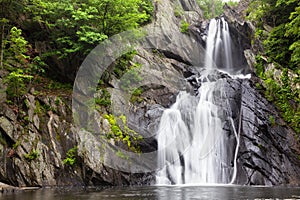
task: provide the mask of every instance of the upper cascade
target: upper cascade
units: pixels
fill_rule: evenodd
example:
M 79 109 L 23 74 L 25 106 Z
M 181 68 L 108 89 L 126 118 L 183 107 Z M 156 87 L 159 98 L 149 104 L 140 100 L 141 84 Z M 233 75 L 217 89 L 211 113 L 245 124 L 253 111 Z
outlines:
M 206 45 L 205 68 L 210 69 L 219 69 L 230 73 L 230 72 L 234 71 L 233 61 L 232 56 L 232 49 L 230 33 L 228 24 L 224 18 L 223 17 L 221 18 L 213 19 L 211 20 L 208 28 L 208 32 L 206 44 Z

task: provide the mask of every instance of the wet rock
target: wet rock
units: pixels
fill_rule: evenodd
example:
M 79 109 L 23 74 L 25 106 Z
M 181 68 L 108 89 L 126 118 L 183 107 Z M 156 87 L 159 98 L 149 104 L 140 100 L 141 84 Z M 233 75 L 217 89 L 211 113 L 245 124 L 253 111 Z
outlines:
M 255 88 L 249 80 L 243 82 L 242 89 L 243 87 L 242 104 L 241 110 L 242 114 L 241 149 L 239 153 L 239 157 L 238 161 L 240 165 L 240 177 L 246 176 L 248 178 L 244 184 L 257 185 L 271 185 L 294 184 L 296 180 L 300 180 L 299 171 L 299 159 L 292 149 L 296 133 L 286 126 L 282 126 L 281 122 L 283 121 L 276 110 L 276 108 L 265 99 L 262 96 Z M 238 183 L 242 182 L 240 179 Z
M 252 81 L 247 79 L 241 80 L 237 80 L 227 79 L 226 85 L 224 86 L 227 100 L 230 104 L 226 106 L 227 115 L 231 116 L 237 123 L 235 124 L 236 130 L 240 130 L 239 135 L 240 145 L 237 160 L 237 175 L 235 183 L 245 185 L 294 185 L 298 185 L 300 180 L 299 171 L 300 162 L 297 155 L 293 149 L 293 144 L 295 144 L 295 132 L 282 124 L 283 121 L 279 115 L 275 107 L 264 98 L 255 87 Z M 230 127 L 224 127 L 225 130 L 230 130 Z
M 0 193 L 14 193 L 24 191 L 24 189 L 20 188 L 5 184 L 6 183 L 1 183 L 0 181 Z

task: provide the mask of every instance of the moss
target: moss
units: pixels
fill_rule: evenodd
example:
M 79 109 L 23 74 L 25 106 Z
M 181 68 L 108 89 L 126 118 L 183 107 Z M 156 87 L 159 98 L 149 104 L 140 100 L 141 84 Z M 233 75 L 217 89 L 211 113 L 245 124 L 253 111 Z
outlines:
M 174 16 L 178 18 L 182 18 L 181 17 L 184 13 L 183 9 L 179 6 L 177 5 L 174 10 Z
M 182 19 L 180 26 L 180 31 L 183 33 L 187 33 L 189 29 L 189 25 L 190 27 L 189 23 L 183 20 Z
M 39 155 L 38 151 L 34 150 L 32 150 L 32 151 L 26 154 L 24 154 L 25 159 L 29 161 L 35 160 L 36 159 L 40 156 Z
M 131 62 L 134 56 L 137 55 L 137 51 L 135 50 L 133 50 L 121 56 L 115 63 L 114 70 L 113 68 L 113 73 L 119 80 L 131 67 L 132 66 L 130 62 Z
M 124 155 L 119 149 L 116 153 L 117 156 L 123 159 L 129 160 L 129 157 L 125 155 Z
M 141 96 L 141 95 L 144 91 L 143 88 L 140 87 L 140 88 L 135 89 L 132 94 L 130 101 L 132 103 L 136 103 L 134 102 L 140 103 L 144 100 Z
M 272 126 L 275 126 L 276 122 L 275 124 L 275 120 L 274 116 L 270 115 L 269 118 L 269 120 Z
M 115 116 L 111 114 L 108 114 L 103 116 L 105 117 L 103 118 L 107 119 L 111 127 L 111 132 L 110 132 L 106 135 L 107 139 L 113 139 L 114 141 L 121 142 L 127 145 L 128 149 L 132 150 L 131 151 L 139 153 L 140 152 L 140 148 L 137 142 L 143 139 L 143 137 L 141 136 L 133 130 L 128 127 L 127 122 L 126 116 L 122 115 L 118 117 Z
M 126 92 L 131 92 L 135 90 L 136 89 L 135 85 L 138 85 L 140 81 L 144 80 L 143 79 L 140 75 L 139 70 L 141 67 L 142 66 L 138 63 L 134 63 L 130 68 L 122 77 L 119 84 L 121 89 Z
M 37 114 L 41 114 L 42 112 L 42 107 L 39 101 L 38 100 L 35 102 L 35 106 L 34 113 Z
M 56 97 L 55 100 L 55 105 L 58 106 L 59 106 L 61 101 L 59 97 Z
M 95 103 L 101 106 L 107 107 L 111 105 L 111 95 L 108 91 L 108 90 L 104 88 L 105 89 L 102 89 L 98 92 L 100 92 L 100 97 L 95 98 Z
M 12 148 L 13 146 L 13 149 L 15 149 L 21 145 L 21 141 L 19 140 L 14 144 L 13 144 Z

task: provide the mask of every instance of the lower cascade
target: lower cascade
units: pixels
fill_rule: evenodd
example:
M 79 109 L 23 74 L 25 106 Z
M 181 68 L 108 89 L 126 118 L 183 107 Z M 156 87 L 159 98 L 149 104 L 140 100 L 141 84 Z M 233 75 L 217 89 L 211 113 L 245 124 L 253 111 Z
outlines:
M 156 176 L 156 184 L 229 184 L 235 181 L 237 171 L 236 160 L 239 147 L 239 121 L 232 117 L 241 113 L 232 113 L 230 100 L 226 97 L 226 93 L 224 89 L 226 80 L 231 77 L 219 72 L 218 70 L 231 72 L 232 61 L 229 29 L 226 21 L 222 18 L 220 19 L 212 19 L 209 26 L 206 47 L 205 70 L 202 71 L 197 79 L 199 87 L 194 95 L 183 91 L 178 94 L 176 101 L 170 108 L 165 110 L 161 118 L 157 136 L 158 146 L 158 165 L 160 168 Z

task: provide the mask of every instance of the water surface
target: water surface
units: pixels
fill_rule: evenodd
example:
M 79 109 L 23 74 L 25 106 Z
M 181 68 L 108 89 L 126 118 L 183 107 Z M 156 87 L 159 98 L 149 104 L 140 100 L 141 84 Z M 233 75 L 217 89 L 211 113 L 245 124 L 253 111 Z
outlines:
M 53 189 L 44 189 L 13 194 L 0 194 L 0 200 L 67 200 L 126 200 L 137 200 L 141 199 L 148 200 L 173 200 L 196 199 L 202 199 L 206 200 L 217 199 L 228 200 L 241 199 L 300 199 L 300 188 L 276 187 L 257 187 L 235 186 L 149 186 L 145 187 L 122 187 L 100 188 L 89 188 L 63 189 L 59 188 Z

